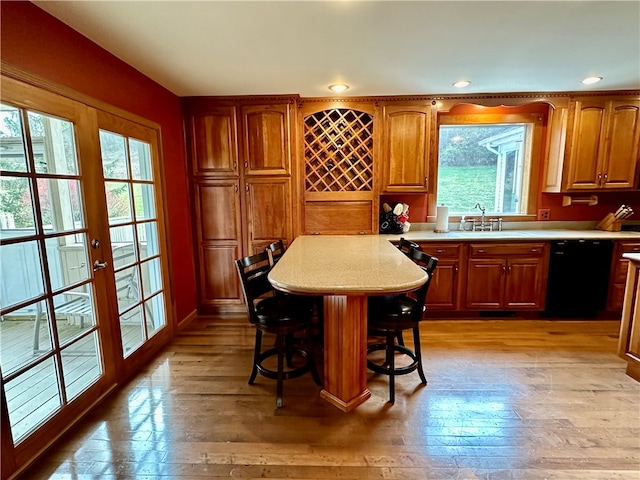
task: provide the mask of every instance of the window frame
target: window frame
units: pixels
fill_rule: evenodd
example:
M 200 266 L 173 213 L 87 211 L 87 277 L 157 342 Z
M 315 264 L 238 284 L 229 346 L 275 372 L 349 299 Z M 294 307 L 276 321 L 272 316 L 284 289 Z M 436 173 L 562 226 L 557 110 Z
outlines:
M 523 185 L 523 201 L 526 205 L 525 213 L 519 214 L 498 214 L 494 212 L 487 212 L 488 215 L 498 215 L 506 221 L 528 221 L 536 219 L 536 215 L 543 158 L 544 144 L 544 127 L 547 114 L 541 112 L 532 112 L 528 111 L 518 112 L 518 107 L 509 107 L 510 112 L 504 112 L 505 107 L 487 107 L 475 106 L 475 112 L 439 112 L 436 124 L 436 146 L 433 166 L 433 170 L 435 175 L 434 190 L 429 200 L 429 211 L 434 213 L 428 217 L 427 221 L 435 221 L 435 214 L 437 202 L 437 177 L 439 169 L 439 157 L 440 125 L 475 125 L 498 124 L 531 124 L 531 128 L 527 128 L 527 149 L 529 150 L 528 171 L 529 180 L 526 186 Z M 454 214 L 449 219 L 460 220 L 461 214 Z M 545 103 L 544 107 L 549 108 Z

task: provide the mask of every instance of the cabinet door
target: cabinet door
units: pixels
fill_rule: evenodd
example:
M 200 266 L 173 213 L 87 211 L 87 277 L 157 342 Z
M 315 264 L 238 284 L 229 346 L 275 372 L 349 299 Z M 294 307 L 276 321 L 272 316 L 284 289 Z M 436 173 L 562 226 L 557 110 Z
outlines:
M 238 174 L 237 164 L 238 160 L 237 137 L 236 108 L 232 106 L 221 106 L 219 107 L 211 107 L 202 112 L 196 111 L 189 115 L 189 126 L 193 175 L 233 176 Z
M 238 190 L 238 180 L 233 179 L 215 180 L 196 183 L 196 223 L 198 227 L 199 242 L 204 243 L 214 241 L 240 241 L 241 234 L 240 200 Z
M 242 236 L 239 192 L 237 179 L 203 181 L 195 185 L 196 203 L 196 224 L 198 240 L 198 262 L 200 285 L 199 292 L 201 306 L 233 304 L 238 305 L 243 301 L 234 261 L 241 256 L 242 248 L 241 240 Z
M 414 106 L 394 106 L 384 106 L 384 123 L 385 127 L 383 158 L 383 169 L 384 175 L 383 190 L 389 192 L 428 192 L 429 158 L 429 143 L 431 107 L 426 105 Z
M 440 260 L 435 271 L 428 290 L 426 301 L 428 309 L 439 310 L 457 310 L 458 277 L 458 260 L 445 259 L 447 260 Z
M 603 140 L 605 119 L 605 102 L 599 99 L 583 101 L 576 101 L 569 158 L 568 190 L 592 190 L 600 188 L 602 181 L 602 168 L 603 158 L 600 146 Z
M 490 309 L 499 309 L 503 307 L 504 303 L 504 286 L 506 270 L 506 260 L 502 259 L 469 259 L 466 296 L 466 307 L 469 309 L 481 310 Z
M 200 277 L 200 303 L 205 306 L 216 305 L 238 305 L 243 301 L 237 272 L 234 261 L 241 256 L 237 245 L 213 244 L 201 246 Z
M 544 271 L 542 258 L 527 258 L 525 259 L 509 259 L 507 265 L 507 275 L 505 299 L 505 307 L 509 309 L 540 309 L 544 308 L 545 293 L 543 288 L 542 276 Z
M 245 185 L 246 205 L 246 223 L 248 232 L 247 247 L 248 255 L 262 250 L 270 243 L 276 240 L 283 239 L 286 243 L 290 242 L 292 235 L 292 219 L 291 210 L 290 181 L 289 177 L 279 177 L 275 178 L 252 178 L 247 180 Z
M 243 129 L 243 154 L 245 174 L 250 175 L 267 175 L 290 174 L 290 113 L 288 104 L 277 104 L 273 105 L 262 105 L 244 106 L 241 110 Z
M 636 184 L 636 168 L 640 151 L 639 147 L 640 141 L 640 101 L 635 102 L 629 101 L 615 101 L 610 103 L 608 126 L 608 134 L 606 138 L 604 149 L 605 165 L 603 176 L 603 189 L 632 189 Z

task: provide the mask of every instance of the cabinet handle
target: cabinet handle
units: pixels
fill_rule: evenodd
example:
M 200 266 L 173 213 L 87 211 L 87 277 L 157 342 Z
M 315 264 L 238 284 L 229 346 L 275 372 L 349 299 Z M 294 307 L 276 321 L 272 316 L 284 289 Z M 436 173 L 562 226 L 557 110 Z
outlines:
M 600 186 L 602 183 L 602 175 L 600 172 L 598 175 L 598 179 L 597 184 Z
M 424 183 L 425 181 L 424 185 L 427 186 L 428 186 L 428 176 L 425 176 L 425 180 Z
M 246 194 L 249 194 L 249 186 L 248 183 L 245 187 Z
M 446 250 L 442 249 L 438 249 L 437 248 L 436 253 L 442 253 Z
M 478 251 L 476 252 L 481 253 L 485 253 L 485 250 L 483 249 L 478 249 Z
M 511 272 L 511 266 L 510 264 L 507 268 L 508 273 L 510 274 Z
M 234 160 L 233 165 L 233 170 L 236 171 L 237 171 L 237 162 L 238 161 Z
M 608 174 L 605 173 L 603 177 L 603 182 L 605 185 L 608 181 Z
M 234 184 L 234 189 L 236 194 L 238 193 L 239 189 L 237 183 L 235 186 Z
M 537 248 L 533 248 L 529 251 L 533 253 L 538 253 L 539 251 Z
M 248 169 L 248 161 L 245 161 L 244 164 L 245 169 Z
M 456 265 L 454 265 L 453 271 L 455 276 L 456 275 L 458 274 L 458 266 Z

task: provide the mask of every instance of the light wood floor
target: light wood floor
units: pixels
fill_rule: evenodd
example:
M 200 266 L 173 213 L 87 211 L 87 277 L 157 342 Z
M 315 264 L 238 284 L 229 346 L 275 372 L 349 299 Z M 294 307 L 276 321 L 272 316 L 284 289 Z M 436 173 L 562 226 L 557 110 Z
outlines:
M 285 382 L 284 409 L 275 409 L 275 381 L 259 376 L 255 385 L 248 385 L 254 332 L 244 319 L 198 318 L 138 376 L 93 413 L 29 471 L 23 478 L 180 479 L 238 478 L 243 479 L 466 479 L 587 480 L 640 479 L 640 384 L 625 375 L 625 363 L 615 355 L 619 321 L 465 320 L 423 322 L 422 337 L 428 385 L 421 388 L 416 372 L 397 379 L 396 405 L 388 405 L 388 378 L 370 375 L 371 399 L 347 415 L 324 402 L 310 375 Z

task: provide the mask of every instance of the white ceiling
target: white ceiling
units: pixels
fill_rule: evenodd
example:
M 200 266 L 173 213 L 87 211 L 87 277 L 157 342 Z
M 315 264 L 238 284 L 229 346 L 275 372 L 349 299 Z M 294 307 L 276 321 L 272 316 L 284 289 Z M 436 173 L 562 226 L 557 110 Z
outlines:
M 299 94 L 304 97 L 332 96 L 327 85 L 343 81 L 352 87 L 344 94 L 348 96 L 510 92 L 537 92 L 640 89 L 640 0 L 627 1 L 345 1 L 252 1 L 34 1 L 37 5 L 179 96 L 271 94 Z M 588 75 L 604 76 L 603 82 L 587 87 L 579 82 Z M 452 83 L 463 78 L 473 81 L 470 87 L 462 90 L 452 87 Z

